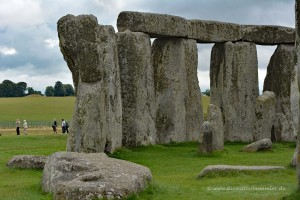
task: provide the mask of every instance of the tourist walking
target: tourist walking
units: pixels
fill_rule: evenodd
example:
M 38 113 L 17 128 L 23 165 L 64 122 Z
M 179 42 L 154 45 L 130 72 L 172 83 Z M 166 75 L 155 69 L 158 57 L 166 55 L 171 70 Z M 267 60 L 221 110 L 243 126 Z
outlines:
M 65 133 L 66 131 L 66 122 L 63 118 L 62 120 L 62 133 Z
M 52 126 L 54 134 L 57 134 L 57 122 L 55 118 L 54 119 Z
M 23 121 L 23 126 L 25 135 L 27 135 L 27 131 L 28 127 L 26 120 Z
M 17 119 L 16 122 L 16 129 L 17 135 L 20 135 L 20 127 L 21 123 L 19 119 Z

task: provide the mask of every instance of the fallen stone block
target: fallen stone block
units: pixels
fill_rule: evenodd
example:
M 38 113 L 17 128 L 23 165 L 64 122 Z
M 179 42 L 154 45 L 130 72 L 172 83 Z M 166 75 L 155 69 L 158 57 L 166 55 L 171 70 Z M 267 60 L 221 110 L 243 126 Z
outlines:
M 90 153 L 88 154 L 72 152 L 58 152 L 49 156 L 44 168 L 42 180 L 42 187 L 44 191 L 53 193 L 53 199 L 58 200 L 65 199 L 80 200 L 84 199 L 88 200 L 105 198 L 106 199 L 120 199 L 141 191 L 147 187 L 152 178 L 152 174 L 148 168 L 131 162 L 110 158 L 105 153 Z
M 199 179 L 204 177 L 210 174 L 215 173 L 222 173 L 239 172 L 258 171 L 271 171 L 282 170 L 286 169 L 282 166 L 248 166 L 222 165 L 208 165 L 198 174 L 197 178 Z
M 149 34 L 149 36 L 153 38 L 166 37 L 166 36 L 171 37 L 187 37 L 187 22 L 184 18 L 176 16 L 163 14 L 146 13 L 140 12 L 123 11 L 119 15 L 117 21 L 118 32 L 124 32 L 125 30 L 129 30 L 135 32 L 143 32 Z
M 47 160 L 47 156 L 26 155 L 18 155 L 16 156 L 15 156 L 11 159 L 10 160 L 7 164 L 8 167 L 18 168 L 31 169 L 43 169 L 46 161 Z
M 241 149 L 241 151 L 248 152 L 255 152 L 259 151 L 270 150 L 272 147 L 272 141 L 269 139 L 262 139 L 258 141 L 257 141 L 246 146 Z

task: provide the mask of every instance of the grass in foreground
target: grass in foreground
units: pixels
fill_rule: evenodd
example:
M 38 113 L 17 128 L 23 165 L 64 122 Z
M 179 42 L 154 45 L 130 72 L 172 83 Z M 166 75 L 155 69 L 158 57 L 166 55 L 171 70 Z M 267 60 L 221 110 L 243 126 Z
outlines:
M 230 143 L 226 143 L 224 151 L 216 152 L 211 155 L 207 156 L 197 154 L 197 143 L 185 143 L 183 144 L 159 145 L 129 149 L 121 149 L 111 156 L 135 162 L 149 167 L 153 175 L 153 182 L 147 190 L 140 194 L 130 197 L 131 200 L 154 200 L 211 199 L 279 199 L 293 193 L 296 188 L 296 170 L 288 166 L 294 151 L 295 145 L 291 143 L 286 143 L 274 144 L 273 151 L 266 152 L 250 153 L 239 152 L 240 148 L 245 144 Z M 13 200 L 25 200 L 37 199 L 41 200 L 52 199 L 51 195 L 45 194 L 42 192 L 40 184 L 42 174 L 42 170 L 32 170 L 10 169 L 6 167 L 7 161 L 15 155 L 25 154 L 48 155 L 54 152 L 65 150 L 66 139 L 66 135 L 47 135 L 32 135 L 26 136 L 4 135 L 0 136 L 0 199 Z M 252 165 L 281 165 L 286 167 L 286 170 L 279 172 L 247 173 L 235 173 L 228 175 L 224 174 L 220 175 L 213 175 L 199 180 L 195 179 L 197 175 L 205 166 L 213 164 Z M 265 188 L 270 190 L 258 190 Z M 291 194 L 289 199 L 294 198 Z

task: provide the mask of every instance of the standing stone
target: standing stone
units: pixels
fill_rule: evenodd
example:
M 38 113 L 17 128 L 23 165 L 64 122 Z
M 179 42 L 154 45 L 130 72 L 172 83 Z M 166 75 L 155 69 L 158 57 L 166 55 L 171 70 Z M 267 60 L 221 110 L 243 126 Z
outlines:
M 298 88 L 298 92 L 300 92 L 300 62 L 299 64 L 300 58 L 300 18 L 300 1 L 296 0 L 298 1 L 295 1 L 295 20 L 296 26 L 295 24 L 296 30 L 296 39 L 295 43 L 297 56 L 296 55 L 297 65 L 297 76 Z M 297 145 L 296 150 L 298 155 L 300 155 L 300 129 L 299 131 L 300 125 L 298 126 L 297 131 Z M 300 159 L 297 159 L 297 175 L 298 183 L 297 187 L 299 191 L 300 189 Z M 300 117 L 298 117 L 298 125 L 299 123 L 300 124 Z M 300 116 L 300 110 L 298 110 L 298 116 Z M 300 101 L 299 98 L 298 101 Z
M 269 64 L 267 70 L 267 74 L 264 83 L 264 91 L 271 91 L 275 93 L 276 97 L 276 117 L 274 133 L 275 135 L 276 141 L 295 141 L 295 137 L 294 124 L 291 108 L 292 103 L 291 100 L 291 96 L 293 96 L 293 92 L 291 90 L 293 83 L 292 83 L 295 79 L 295 75 L 294 68 L 295 70 L 296 61 L 295 50 L 294 45 L 279 45 L 272 56 Z
M 201 133 L 202 137 L 199 144 L 199 152 L 204 154 L 208 154 L 213 152 L 213 128 L 211 124 L 207 121 L 206 121 L 202 124 Z
M 96 17 L 89 15 L 81 15 L 77 17 L 71 15 L 67 15 L 58 21 L 58 31 L 61 51 L 72 73 L 77 95 L 70 132 L 67 143 L 67 150 L 79 152 L 111 152 L 117 147 L 121 147 L 122 135 L 122 114 L 119 67 L 118 62 L 115 31 L 112 26 L 106 26 L 98 25 Z
M 222 150 L 224 147 L 224 135 L 223 124 L 222 115 L 221 111 L 219 107 L 212 104 L 209 104 L 207 114 L 207 119 L 210 124 L 211 124 L 212 128 L 212 149 L 215 150 Z
M 213 46 L 211 56 L 210 76 L 211 84 L 210 86 L 211 90 L 211 103 L 221 108 L 223 116 L 224 128 L 224 135 L 225 141 L 241 141 L 248 142 L 253 140 L 253 131 L 255 123 L 255 102 L 258 95 L 258 81 L 257 58 L 256 47 L 254 43 L 242 42 L 238 42 L 234 43 L 230 42 L 218 43 Z
M 153 69 L 151 61 L 151 45 L 149 36 L 147 34 L 136 32 L 125 31 L 117 33 L 118 43 L 118 50 L 120 69 L 121 79 L 123 116 L 122 117 L 122 129 L 123 137 L 122 142 L 125 147 L 133 147 L 143 145 L 155 144 L 156 139 L 155 116 L 155 98 L 153 74 Z
M 186 121 L 187 141 L 197 141 L 199 138 L 199 134 L 201 129 L 201 125 L 202 125 L 204 121 L 202 101 L 201 92 L 199 85 L 197 74 L 198 60 L 198 56 L 197 45 L 195 40 L 186 40 L 185 51 L 185 61 L 184 66 L 186 67 L 187 75 L 187 83 L 188 93 L 186 99 Z
M 256 99 L 255 112 L 256 122 L 255 120 L 254 137 L 254 141 L 256 141 L 267 138 L 271 140 L 272 130 L 274 131 L 274 121 L 276 116 L 275 109 L 275 92 L 265 91 L 263 94 Z
M 198 140 L 197 131 L 199 134 L 201 124 L 203 121 L 203 115 L 201 101 L 201 96 L 196 74 L 197 59 L 196 42 L 185 39 L 156 39 L 153 44 L 152 51 L 152 55 L 154 71 L 154 80 L 157 106 L 156 119 L 156 125 L 159 143 L 181 142 L 189 140 Z M 193 76 L 192 72 L 196 73 Z

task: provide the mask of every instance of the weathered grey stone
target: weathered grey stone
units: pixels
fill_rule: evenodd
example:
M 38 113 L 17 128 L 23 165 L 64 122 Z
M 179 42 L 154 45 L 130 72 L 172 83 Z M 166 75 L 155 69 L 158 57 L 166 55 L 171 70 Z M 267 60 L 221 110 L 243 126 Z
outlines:
M 36 169 L 43 169 L 46 161 L 47 160 L 47 156 L 26 155 L 25 155 L 16 155 L 18 156 L 14 156 L 12 159 L 11 158 L 7 164 L 8 167 L 21 168 L 26 168 L 31 169 L 29 168 Z
M 243 36 L 242 40 L 245 41 L 253 42 L 257 44 L 265 45 L 286 44 L 294 44 L 295 42 L 295 29 L 293 28 L 280 26 L 256 25 L 242 25 L 242 32 Z
M 210 174 L 215 173 L 241 172 L 246 171 L 244 172 L 253 171 L 273 171 L 282 170 L 286 169 L 282 166 L 243 166 L 225 165 L 208 165 L 198 174 L 197 179 L 202 178 Z
M 195 50 L 196 46 L 196 42 L 185 39 L 156 39 L 153 44 L 152 49 L 152 59 L 154 70 L 154 80 L 157 106 L 156 119 L 156 125 L 159 143 L 180 142 L 193 140 L 197 140 L 199 136 L 197 136 L 200 130 L 201 124 L 203 121 L 203 116 L 200 97 L 201 97 L 200 90 L 196 91 L 199 87 L 198 85 L 197 76 L 192 74 L 196 69 L 197 51 Z M 188 115 L 187 112 L 191 112 Z
M 198 60 L 198 56 L 197 45 L 195 40 L 186 40 L 185 48 L 185 52 L 184 65 L 186 67 L 187 79 L 186 77 L 188 93 L 186 97 L 186 135 L 187 133 L 186 140 L 189 141 L 196 141 L 199 139 L 199 135 L 201 130 L 201 126 L 204 122 L 204 118 L 202 102 L 201 91 L 199 85 L 197 74 Z
M 198 148 L 200 153 L 207 154 L 209 154 L 213 152 L 213 128 L 211 124 L 207 121 L 206 121 L 202 124 L 201 133 L 201 139 L 199 143 L 199 147 Z
M 271 139 L 272 131 L 274 131 L 274 126 L 276 114 L 275 111 L 275 92 L 266 91 L 256 99 L 255 112 L 256 121 L 255 122 L 254 133 L 253 137 L 254 141 L 260 140 L 266 138 Z
M 67 199 L 78 200 L 84 199 L 88 200 L 105 198 L 110 199 L 119 199 L 141 191 L 142 190 L 147 187 L 152 178 L 150 170 L 143 166 L 133 163 L 127 161 L 110 158 L 103 153 L 92 153 L 88 154 L 72 152 L 58 152 L 49 156 L 44 168 L 42 180 L 42 187 L 44 191 L 53 193 L 53 200 Z
M 296 57 L 297 63 L 296 67 L 298 87 L 298 92 L 300 92 L 300 51 L 300 10 L 300 1 L 295 1 L 295 18 L 296 36 L 295 44 L 296 48 L 296 52 L 297 56 Z M 296 150 L 299 156 L 300 150 L 300 129 L 299 131 L 300 125 L 300 110 L 298 110 L 298 120 L 297 139 L 297 144 Z M 300 188 L 300 159 L 297 159 L 297 178 L 298 182 L 297 187 L 299 191 Z
M 77 95 L 70 132 L 68 139 L 67 150 L 81 152 L 111 152 L 117 147 L 121 147 L 122 135 L 122 113 L 119 69 L 115 33 L 112 26 L 104 26 L 98 25 L 97 20 L 94 16 L 86 15 L 76 16 L 68 15 L 58 20 L 58 29 L 61 51 L 72 73 L 75 87 L 76 87 Z
M 293 96 L 291 89 L 296 75 L 294 71 L 296 63 L 295 49 L 293 45 L 279 45 L 272 56 L 269 64 L 267 70 L 267 74 L 264 83 L 264 91 L 271 91 L 275 93 L 276 97 L 276 117 L 274 133 L 275 135 L 276 141 L 296 141 L 295 137 L 294 122 L 291 110 L 291 96 Z
M 261 140 L 254 142 L 242 148 L 241 151 L 248 152 L 255 152 L 259 151 L 270 150 L 272 147 L 272 141 L 269 139 L 261 139 Z
M 221 109 L 223 115 L 224 129 L 224 137 L 225 141 L 243 141 L 248 142 L 253 140 L 253 131 L 255 123 L 255 102 L 258 95 L 258 76 L 256 47 L 254 43 L 242 42 L 238 42 L 234 43 L 230 42 L 218 43 L 213 46 L 212 50 L 210 72 L 211 103 L 217 106 Z
M 222 150 L 224 147 L 224 134 L 223 125 L 222 114 L 220 108 L 212 104 L 209 104 L 207 111 L 207 121 L 211 124 L 212 130 L 212 149 L 215 150 Z
M 123 11 L 118 15 L 117 23 L 118 31 L 121 32 L 128 30 L 135 32 L 143 32 L 148 34 L 152 37 L 156 38 L 161 37 L 187 37 L 187 22 L 184 18 L 176 16 L 163 14 L 146 13 L 140 12 Z
M 201 43 L 214 42 L 212 43 L 218 42 L 237 41 L 241 40 L 243 36 L 242 34 L 241 25 L 232 23 L 228 23 L 215 21 L 197 20 L 188 20 L 188 38 L 194 39 Z
M 156 140 L 155 115 L 155 98 L 153 74 L 153 69 L 151 61 L 151 45 L 149 36 L 147 34 L 136 32 L 125 31 L 117 33 L 118 47 L 118 52 L 121 78 L 122 98 L 122 109 L 123 113 L 122 120 L 122 131 L 123 135 L 122 144 L 127 147 L 131 147 L 143 145 L 155 144 Z

